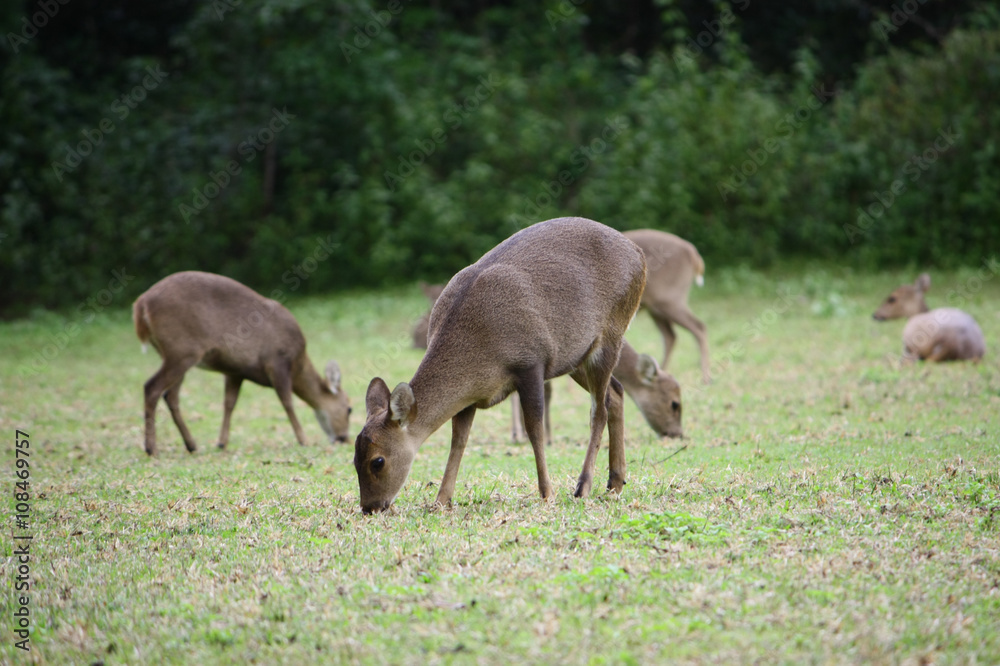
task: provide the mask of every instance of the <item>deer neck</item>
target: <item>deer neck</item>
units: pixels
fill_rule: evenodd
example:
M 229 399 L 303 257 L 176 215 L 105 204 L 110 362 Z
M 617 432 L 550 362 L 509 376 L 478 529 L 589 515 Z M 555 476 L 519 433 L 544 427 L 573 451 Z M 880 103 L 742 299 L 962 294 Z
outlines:
M 482 399 L 477 393 L 480 376 L 475 372 L 476 362 L 463 363 L 454 355 L 447 358 L 434 358 L 440 356 L 429 351 L 415 373 L 410 383 L 417 411 L 413 421 L 406 426 L 412 437 L 421 443 L 459 412 Z
M 317 409 L 319 404 L 318 398 L 321 393 L 321 386 L 323 379 L 316 370 L 308 356 L 304 356 L 302 364 L 297 373 L 293 374 L 292 381 L 292 389 L 294 394 L 300 398 L 314 409 Z

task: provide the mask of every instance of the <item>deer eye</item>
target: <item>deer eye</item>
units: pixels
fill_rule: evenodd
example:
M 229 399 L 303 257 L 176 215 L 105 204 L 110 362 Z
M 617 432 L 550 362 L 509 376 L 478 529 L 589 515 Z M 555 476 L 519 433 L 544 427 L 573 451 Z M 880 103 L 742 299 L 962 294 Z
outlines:
M 383 469 L 385 462 L 384 458 L 380 456 L 374 459 L 370 463 L 370 469 L 373 474 L 377 474 Z
M 893 296 L 890 296 L 887 300 L 887 302 L 891 304 L 895 302 L 896 300 L 897 299 Z
M 352 407 L 349 406 L 347 410 L 348 417 L 352 412 Z
M 679 402 L 677 401 L 672 401 L 671 406 L 674 411 L 678 411 L 679 410 L 681 406 Z

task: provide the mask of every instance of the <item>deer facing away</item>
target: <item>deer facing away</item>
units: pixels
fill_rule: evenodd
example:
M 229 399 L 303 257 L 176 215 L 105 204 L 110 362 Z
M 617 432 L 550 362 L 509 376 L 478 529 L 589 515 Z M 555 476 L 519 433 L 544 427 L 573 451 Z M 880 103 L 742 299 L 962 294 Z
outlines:
M 359 478 L 361 510 L 365 513 L 387 509 L 403 486 L 419 446 L 449 419 L 452 423 L 451 448 L 436 502 L 447 506 L 453 496 L 458 470 L 476 410 L 494 406 L 518 390 L 535 459 L 541 497 L 550 498 L 554 492 L 546 465 L 543 426 L 545 380 L 568 374 L 592 395 L 590 441 L 574 494 L 584 498 L 591 490 L 597 454 L 605 426 L 609 432 L 609 489 L 618 494 L 625 483 L 623 388 L 612 376 L 625 332 L 638 307 L 646 277 L 645 261 L 638 247 L 614 229 L 584 218 L 559 218 L 535 224 L 514 234 L 450 280 L 431 312 L 428 350 L 410 382 L 399 383 L 391 393 L 382 378 L 372 378 L 366 397 L 367 420 L 356 440 L 354 464 Z
M 702 376 L 704 384 L 710 382 L 709 352 L 705 325 L 692 313 L 688 304 L 688 296 L 692 283 L 703 285 L 704 262 L 693 244 L 673 234 L 651 229 L 640 229 L 623 232 L 625 236 L 637 244 L 644 251 L 648 272 L 647 285 L 642 298 L 641 307 L 648 311 L 663 338 L 664 346 L 664 358 L 661 367 L 666 371 L 676 338 L 673 323 L 685 328 L 693 334 L 699 344 Z
M 903 358 L 910 361 L 914 360 L 943 361 L 972 359 L 979 360 L 986 353 L 982 331 L 972 316 L 957 308 L 939 308 L 929 311 L 923 295 L 930 289 L 930 275 L 923 272 L 912 285 L 903 285 L 895 289 L 885 300 L 872 316 L 877 321 L 899 318 L 909 318 L 903 330 Z
M 681 395 L 680 386 L 670 374 L 662 370 L 651 356 L 639 353 L 624 339 L 618 364 L 613 372 L 613 376 L 620 381 L 626 393 L 631 397 L 651 428 L 661 437 L 683 438 Z M 518 395 L 514 393 L 511 397 L 512 407 L 512 441 L 521 441 L 525 436 Z M 547 381 L 545 395 L 545 431 L 547 440 L 551 441 L 549 406 L 551 396 L 550 383 Z
M 187 370 L 196 365 L 225 375 L 224 413 L 218 446 L 223 449 L 228 443 L 231 416 L 244 378 L 275 389 L 301 445 L 306 443 L 302 428 L 295 414 L 292 399 L 293 392 L 312 407 L 322 428 L 331 441 L 347 441 L 350 402 L 341 387 L 339 366 L 333 360 L 327 364 L 325 378 L 319 375 L 306 353 L 306 341 L 296 320 L 284 306 L 227 277 L 198 271 L 173 273 L 156 283 L 136 300 L 133 307 L 133 318 L 137 335 L 142 343 L 150 342 L 162 358 L 161 368 L 145 383 L 145 449 L 148 455 L 156 455 L 155 409 L 159 398 L 163 397 L 189 452 L 196 451 L 196 444 L 182 417 L 180 409 L 180 388 Z

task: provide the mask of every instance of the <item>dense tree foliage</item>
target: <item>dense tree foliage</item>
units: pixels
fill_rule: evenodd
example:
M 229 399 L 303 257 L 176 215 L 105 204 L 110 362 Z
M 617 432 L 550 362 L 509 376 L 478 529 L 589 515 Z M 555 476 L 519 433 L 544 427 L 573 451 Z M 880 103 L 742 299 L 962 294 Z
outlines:
M 766 263 L 783 256 L 824 257 L 858 265 L 978 263 L 1000 246 L 1000 104 L 1000 12 L 970 0 L 816 1 L 812 3 L 570 0 L 544 4 L 525 2 L 230 0 L 135 3 L 88 0 L 34 0 L 0 9 L 5 34 L 0 82 L 0 313 L 80 303 L 124 269 L 129 296 L 171 271 L 195 268 L 228 274 L 269 294 L 445 278 L 521 226 L 567 213 L 589 216 L 622 228 L 655 227 L 677 232 L 695 242 L 711 265 L 740 262 Z

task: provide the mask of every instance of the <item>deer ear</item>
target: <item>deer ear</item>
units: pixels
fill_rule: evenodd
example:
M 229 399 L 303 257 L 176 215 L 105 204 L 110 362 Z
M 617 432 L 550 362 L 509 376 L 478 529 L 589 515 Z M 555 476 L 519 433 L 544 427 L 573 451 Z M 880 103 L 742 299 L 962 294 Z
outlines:
M 338 395 L 341 389 L 341 372 L 339 366 L 336 361 L 330 360 L 327 364 L 325 370 L 326 378 L 330 389 L 334 396 Z
M 926 292 L 929 291 L 931 284 L 931 280 L 929 274 L 925 272 L 919 275 L 915 283 L 916 288 L 922 292 Z
M 371 381 L 367 390 L 366 399 L 366 411 L 369 416 L 375 413 L 388 409 L 390 400 L 390 394 L 387 386 L 381 378 L 375 377 Z
M 657 362 L 649 354 L 640 354 L 637 359 L 636 364 L 636 369 L 644 384 L 652 384 L 659 372 L 659 368 Z
M 409 384 L 405 382 L 400 382 L 393 391 L 389 399 L 390 411 L 390 417 L 394 420 L 399 422 L 402 427 L 405 427 L 411 419 L 415 411 L 415 398 L 412 389 Z

